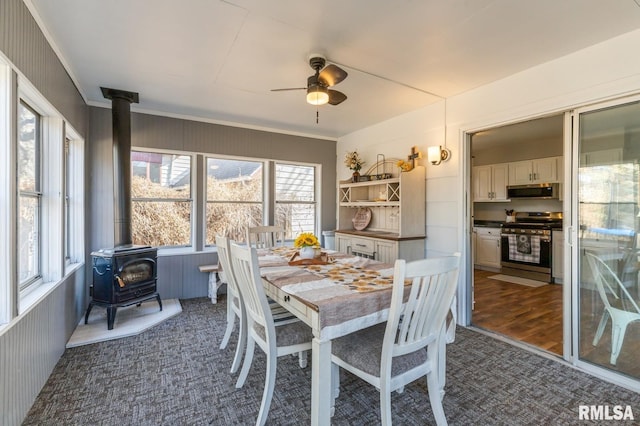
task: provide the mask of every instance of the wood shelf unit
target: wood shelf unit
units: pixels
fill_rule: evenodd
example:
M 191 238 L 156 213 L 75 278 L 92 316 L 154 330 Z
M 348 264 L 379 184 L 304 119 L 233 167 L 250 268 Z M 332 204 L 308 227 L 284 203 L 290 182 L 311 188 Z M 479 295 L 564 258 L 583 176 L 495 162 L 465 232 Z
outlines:
M 371 245 L 371 250 L 364 250 L 364 254 L 391 263 L 399 257 L 409 260 L 423 258 L 425 254 L 424 246 L 426 217 L 426 175 L 424 166 L 417 166 L 412 171 L 399 173 L 399 177 L 355 183 L 345 182 L 339 184 L 338 193 L 338 228 L 336 232 L 336 247 L 345 251 L 355 251 L 354 247 L 364 244 Z M 372 218 L 368 227 L 360 233 L 354 230 L 352 220 L 358 208 L 369 208 L 372 212 Z

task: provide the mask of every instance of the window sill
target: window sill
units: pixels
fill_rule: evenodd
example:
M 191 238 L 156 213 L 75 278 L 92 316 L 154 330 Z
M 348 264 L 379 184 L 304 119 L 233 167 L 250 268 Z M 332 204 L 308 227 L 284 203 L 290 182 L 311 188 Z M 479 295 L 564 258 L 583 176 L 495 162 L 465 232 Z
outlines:
M 191 247 L 182 247 L 178 248 L 162 248 L 158 249 L 158 257 L 169 256 L 192 255 L 202 253 L 213 253 L 217 252 L 216 247 L 206 247 L 202 250 L 198 251 Z

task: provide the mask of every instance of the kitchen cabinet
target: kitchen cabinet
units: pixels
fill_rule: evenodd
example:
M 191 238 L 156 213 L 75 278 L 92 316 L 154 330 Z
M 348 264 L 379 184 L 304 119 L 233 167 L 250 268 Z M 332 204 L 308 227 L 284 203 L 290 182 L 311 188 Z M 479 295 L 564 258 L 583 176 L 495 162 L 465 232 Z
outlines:
M 475 265 L 480 269 L 499 270 L 501 267 L 501 242 L 500 238 L 501 228 L 496 228 L 479 227 L 474 228 L 475 236 L 475 245 L 474 249 L 475 257 Z
M 409 260 L 421 259 L 425 257 L 426 174 L 424 166 L 418 166 L 410 171 L 398 173 L 398 177 L 362 182 L 341 182 L 338 189 L 338 228 L 335 234 L 337 250 L 349 253 L 355 253 L 391 264 L 398 258 Z M 370 224 L 363 230 L 355 230 L 353 220 L 357 211 L 364 208 L 371 210 Z
M 559 230 L 552 230 L 552 272 L 553 282 L 558 283 L 563 283 L 564 252 L 564 235 L 563 231 Z
M 507 162 L 503 164 L 498 164 L 482 166 L 475 166 L 472 171 L 473 191 L 473 201 L 478 202 L 484 202 L 507 201 L 507 192 L 506 188 L 509 183 L 509 166 Z
M 555 183 L 560 181 L 558 171 L 558 162 L 562 161 L 562 157 L 548 157 L 509 163 L 509 185 L 522 185 L 540 183 Z
M 421 259 L 425 258 L 424 238 L 408 239 L 391 239 L 377 238 L 374 233 L 370 236 L 354 235 L 345 231 L 336 231 L 336 249 L 341 252 L 352 254 L 377 260 L 386 263 L 393 264 L 397 258 L 401 258 L 409 261 Z

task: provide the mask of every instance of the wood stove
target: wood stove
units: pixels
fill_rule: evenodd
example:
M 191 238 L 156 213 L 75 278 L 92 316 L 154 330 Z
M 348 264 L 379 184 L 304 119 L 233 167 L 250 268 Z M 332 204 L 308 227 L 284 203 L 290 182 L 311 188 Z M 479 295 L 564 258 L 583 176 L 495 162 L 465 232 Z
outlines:
M 112 330 L 118 306 L 119 307 L 138 305 L 147 300 L 156 299 L 162 311 L 162 303 L 157 290 L 157 249 L 147 246 L 131 246 L 112 249 L 102 249 L 92 253 L 93 277 L 93 283 L 90 287 L 90 294 L 92 298 L 85 316 L 85 324 L 94 305 L 102 306 L 107 308 L 107 315 L 108 329 Z
M 149 246 L 137 246 L 132 244 L 131 217 L 131 129 L 130 104 L 138 101 L 138 93 L 106 88 L 101 88 L 104 97 L 112 101 L 113 147 L 114 191 L 114 247 L 92 252 L 93 282 L 89 290 L 92 298 L 85 315 L 85 324 L 94 305 L 107 307 L 108 330 L 113 328 L 117 308 L 135 304 L 139 306 L 142 302 L 156 298 L 162 311 L 162 304 L 157 289 L 157 249 Z

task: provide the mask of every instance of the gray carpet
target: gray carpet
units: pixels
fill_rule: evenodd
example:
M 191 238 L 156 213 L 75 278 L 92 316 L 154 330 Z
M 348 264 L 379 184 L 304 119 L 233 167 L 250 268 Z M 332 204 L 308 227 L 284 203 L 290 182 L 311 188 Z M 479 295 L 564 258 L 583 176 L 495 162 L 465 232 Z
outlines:
M 213 306 L 207 298 L 181 300 L 184 312 L 137 336 L 67 349 L 24 421 L 26 425 L 254 425 L 263 391 L 265 357 L 258 349 L 250 375 L 243 389 L 234 389 L 236 376 L 229 373 L 236 341 L 234 335 L 226 351 L 218 349 L 225 327 L 225 300 Z M 578 405 L 631 405 L 636 419 L 640 418 L 640 395 L 613 385 L 477 332 L 459 327 L 456 342 L 448 346 L 447 384 L 444 408 L 450 425 L 561 425 L 586 424 L 578 420 Z M 299 369 L 297 357 L 287 356 L 279 359 L 275 391 L 267 425 L 306 425 L 310 423 L 310 367 Z M 341 391 L 332 425 L 374 425 L 380 423 L 378 392 L 352 375 L 342 372 Z M 418 381 L 407 387 L 403 394 L 392 394 L 393 420 L 395 425 L 417 425 L 434 424 L 424 381 Z

